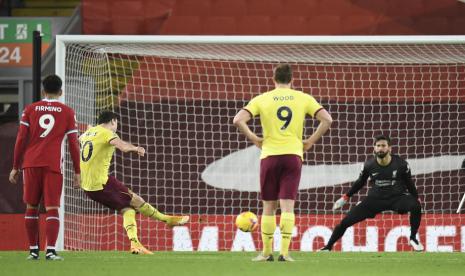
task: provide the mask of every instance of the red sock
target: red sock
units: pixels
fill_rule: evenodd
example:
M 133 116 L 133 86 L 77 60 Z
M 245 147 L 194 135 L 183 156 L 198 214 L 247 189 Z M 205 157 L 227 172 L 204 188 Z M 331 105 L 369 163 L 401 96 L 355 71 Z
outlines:
M 28 238 L 29 242 L 29 245 L 30 249 L 40 249 L 38 248 L 39 228 L 39 210 L 37 209 L 27 208 L 25 214 L 25 225 Z
M 46 233 L 47 245 L 47 249 L 55 249 L 55 246 L 58 235 L 59 229 L 59 216 L 58 209 L 52 209 L 46 211 Z

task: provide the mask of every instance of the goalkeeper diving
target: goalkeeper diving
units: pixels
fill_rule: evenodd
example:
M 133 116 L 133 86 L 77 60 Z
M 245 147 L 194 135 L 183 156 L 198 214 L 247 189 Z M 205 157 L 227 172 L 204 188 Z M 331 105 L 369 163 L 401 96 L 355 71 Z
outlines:
M 140 243 L 137 233 L 136 212 L 152 219 L 164 222 L 171 227 L 186 224 L 189 220 L 189 216 L 174 216 L 166 215 L 160 212 L 138 195 L 130 190 L 113 176 L 109 176 L 109 169 L 112 157 L 116 148 L 125 153 L 130 152 L 136 153 L 142 157 L 145 155 L 145 148 L 133 145 L 120 139 L 116 132 L 118 125 L 118 117 L 116 113 L 109 111 L 102 111 L 98 118 L 98 125 L 94 127 L 90 127 L 79 139 L 81 146 L 81 158 L 80 162 L 81 174 L 81 187 L 89 198 L 112 209 L 119 211 L 123 216 L 123 225 L 126 231 L 131 244 L 130 251 L 134 254 L 153 254 Z
M 367 197 L 349 211 L 347 214 L 335 228 L 328 242 L 320 251 L 331 251 L 334 245 L 343 235 L 349 227 L 368 218 L 373 218 L 378 214 L 389 209 L 400 214 L 410 213 L 410 225 L 411 229 L 409 243 L 414 251 L 423 251 L 424 247 L 417 238 L 417 234 L 421 220 L 421 206 L 418 197 L 418 193 L 411 177 L 411 172 L 408 163 L 403 159 L 397 155 L 391 155 L 391 141 L 389 137 L 385 136 L 377 136 L 375 139 L 374 151 L 375 157 L 365 162 L 359 177 L 353 184 L 349 191 L 334 203 L 333 210 L 338 209 L 345 205 L 351 196 L 356 193 L 365 185 L 369 177 L 373 185 L 369 191 Z

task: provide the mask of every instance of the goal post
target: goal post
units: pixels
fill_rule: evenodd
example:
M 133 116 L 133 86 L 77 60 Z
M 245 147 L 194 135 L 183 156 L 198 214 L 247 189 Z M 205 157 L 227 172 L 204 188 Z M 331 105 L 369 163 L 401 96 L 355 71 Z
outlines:
M 249 251 L 261 249 L 259 233 L 246 234 L 236 231 L 233 218 L 241 212 L 249 210 L 260 216 L 258 185 L 259 151 L 231 125 L 233 116 L 255 95 L 273 89 L 272 70 L 277 63 L 290 63 L 294 71 L 293 87 L 312 95 L 332 114 L 334 121 L 332 128 L 305 157 L 296 208 L 296 223 L 291 250 L 312 251 L 323 245 L 344 213 L 366 195 L 367 189 L 362 189 L 342 211 L 331 211 L 332 203 L 350 187 L 364 161 L 372 155 L 374 135 L 387 134 L 393 139 L 393 152 L 409 160 L 420 196 L 424 214 L 419 234 L 428 251 L 465 251 L 465 216 L 455 213 L 465 190 L 461 165 L 465 157 L 465 36 L 84 36 L 58 35 L 56 39 L 56 71 L 64 82 L 64 102 L 75 110 L 79 129 L 83 131 L 88 124 L 95 124 L 98 112 L 104 109 L 114 110 L 120 117 L 119 135 L 122 139 L 147 148 L 146 157 L 117 153 L 114 158 L 111 173 L 162 212 L 192 215 L 190 225 L 168 229 L 163 224 L 137 216 L 140 240 L 150 249 L 192 251 L 241 250 Z M 63 202 L 58 248 L 72 250 L 127 250 L 128 243 L 119 215 L 87 199 L 81 191 L 72 189 L 72 167 L 68 156 L 65 162 Z M 387 212 L 349 229 L 335 249 L 345 251 L 390 251 L 409 250 L 406 242 L 409 234 L 408 216 Z M 318 123 L 308 118 L 304 135 L 310 135 Z M 253 120 L 252 127 L 260 133 L 259 120 Z M 275 249 L 280 242 L 278 231 L 275 236 Z

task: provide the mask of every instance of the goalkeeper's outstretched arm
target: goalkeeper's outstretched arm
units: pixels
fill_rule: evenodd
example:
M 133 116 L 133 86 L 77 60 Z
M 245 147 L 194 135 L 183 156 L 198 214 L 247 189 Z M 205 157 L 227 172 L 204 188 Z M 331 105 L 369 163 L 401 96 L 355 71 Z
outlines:
M 366 183 L 368 179 L 369 175 L 369 174 L 365 167 L 364 167 L 360 174 L 358 178 L 352 185 L 348 192 L 344 195 L 346 195 L 349 197 L 350 197 L 359 191 Z
M 369 176 L 368 170 L 364 167 L 360 174 L 358 178 L 352 185 L 350 189 L 347 193 L 342 195 L 341 198 L 336 201 L 333 206 L 333 210 L 341 208 L 342 206 L 346 204 L 348 200 L 352 195 L 356 193 L 365 185 L 367 180 Z

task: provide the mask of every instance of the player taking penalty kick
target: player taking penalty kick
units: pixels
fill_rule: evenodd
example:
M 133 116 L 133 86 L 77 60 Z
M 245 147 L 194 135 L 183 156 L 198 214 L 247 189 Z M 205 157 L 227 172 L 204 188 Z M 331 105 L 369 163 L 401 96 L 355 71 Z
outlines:
M 303 151 L 308 151 L 328 130 L 332 122 L 330 114 L 311 96 L 291 88 L 292 74 L 290 65 L 284 64 L 276 67 L 274 71 L 274 79 L 275 89 L 264 93 L 253 98 L 244 109 L 240 110 L 235 117 L 233 123 L 248 139 L 261 149 L 260 178 L 260 188 L 263 205 L 263 210 L 261 218 L 261 230 L 263 246 L 263 252 L 252 261 L 273 261 L 273 237 L 276 227 L 276 211 L 279 205 L 281 209 L 280 226 L 282 240 L 278 261 L 293 261 L 288 252 L 291 240 L 292 231 L 295 223 L 294 206 L 300 180 L 303 155 Z M 308 139 L 302 140 L 305 119 L 306 115 L 314 117 L 320 121 L 318 128 Z M 248 126 L 246 122 L 259 115 L 263 131 L 263 138 L 258 137 Z
M 137 153 L 141 157 L 145 155 L 145 149 L 141 147 L 133 145 L 120 139 L 116 133 L 118 123 L 117 114 L 110 111 L 102 111 L 98 118 L 98 125 L 90 128 L 83 134 L 79 138 L 81 145 L 81 162 L 80 162 L 82 178 L 81 187 L 89 198 L 119 212 L 123 215 L 123 224 L 131 243 L 131 252 L 134 254 L 153 254 L 140 243 L 137 233 L 137 227 L 135 215 L 138 212 L 145 216 L 155 220 L 164 222 L 171 227 L 184 224 L 188 222 L 190 216 L 172 216 L 166 215 L 160 212 L 136 194 L 130 190 L 113 176 L 109 176 L 109 168 L 112 157 L 116 148 L 126 153 L 131 152 Z

